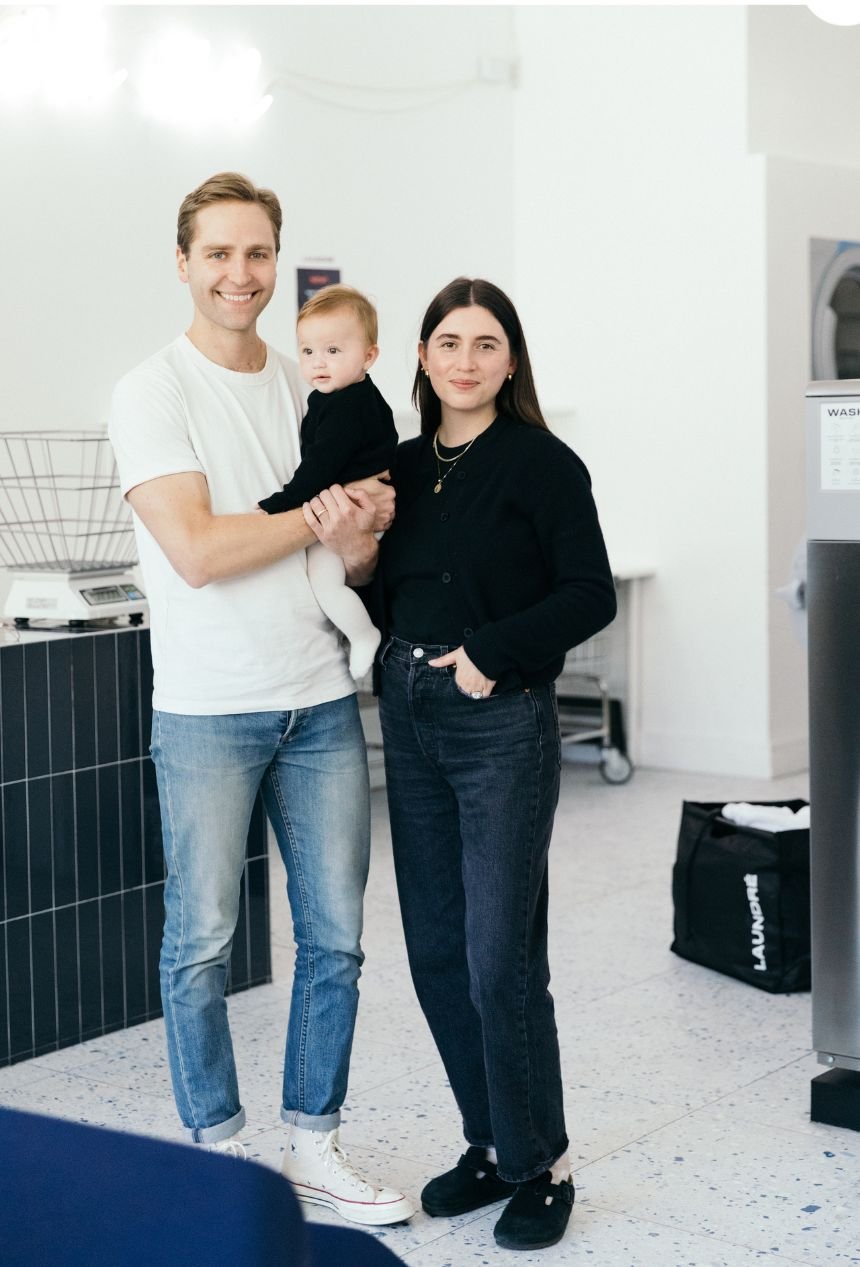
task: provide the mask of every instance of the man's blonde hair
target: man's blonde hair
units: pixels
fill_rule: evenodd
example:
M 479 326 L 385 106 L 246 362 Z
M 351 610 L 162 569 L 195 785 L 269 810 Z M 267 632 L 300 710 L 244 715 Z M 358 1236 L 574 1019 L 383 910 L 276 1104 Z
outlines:
M 274 235 L 276 255 L 280 248 L 280 234 L 282 223 L 282 212 L 279 200 L 272 190 L 256 187 L 248 178 L 238 172 L 222 172 L 210 177 L 184 198 L 179 210 L 177 226 L 177 245 L 184 256 L 188 257 L 194 236 L 197 213 L 206 206 L 223 201 L 239 201 L 256 203 L 264 209 L 270 219 Z
M 298 314 L 297 325 L 306 318 L 326 314 L 345 308 L 353 312 L 361 324 L 369 345 L 376 346 L 378 338 L 378 319 L 376 309 L 369 299 L 355 288 L 342 284 L 332 284 L 321 289 L 305 302 Z

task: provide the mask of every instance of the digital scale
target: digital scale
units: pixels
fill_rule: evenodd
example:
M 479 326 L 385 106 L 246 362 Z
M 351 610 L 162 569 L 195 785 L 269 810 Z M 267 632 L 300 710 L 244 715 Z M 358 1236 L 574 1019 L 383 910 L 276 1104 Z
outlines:
M 113 452 L 104 432 L 72 431 L 0 432 L 0 562 L 10 572 L 11 584 L 2 613 L 20 629 L 35 621 L 74 627 L 126 616 L 135 625 L 142 622 L 149 606 L 131 570 L 137 561 L 131 513 L 121 494 Z
M 12 585 L 4 605 L 4 617 L 13 621 L 16 626 L 24 627 L 34 620 L 73 624 L 128 615 L 131 624 L 141 624 L 148 609 L 146 598 L 128 571 L 114 574 L 96 573 L 91 571 L 56 573 L 32 571 L 14 574 Z

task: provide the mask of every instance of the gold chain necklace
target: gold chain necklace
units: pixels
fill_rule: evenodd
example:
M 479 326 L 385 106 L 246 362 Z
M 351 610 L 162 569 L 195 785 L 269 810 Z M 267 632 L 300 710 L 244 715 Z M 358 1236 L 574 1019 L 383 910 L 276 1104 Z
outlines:
M 439 454 L 437 446 L 438 431 L 434 434 L 432 445 L 437 465 L 437 480 L 432 491 L 436 494 L 441 492 L 444 481 L 454 468 L 456 464 L 468 451 L 478 437 L 476 436 L 470 441 L 460 453 L 451 458 L 444 458 Z M 441 462 L 448 464 L 448 469 L 442 474 Z

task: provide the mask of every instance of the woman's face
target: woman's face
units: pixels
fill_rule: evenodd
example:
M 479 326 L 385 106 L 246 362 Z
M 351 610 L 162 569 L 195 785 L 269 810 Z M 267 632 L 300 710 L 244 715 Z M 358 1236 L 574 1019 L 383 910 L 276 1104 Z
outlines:
M 506 377 L 516 368 L 507 337 L 502 326 L 488 310 L 480 306 L 474 305 L 455 309 L 445 316 L 426 342 L 419 344 L 419 358 L 442 405 L 443 422 L 447 412 L 483 420 L 482 414 L 495 416 L 495 399 Z

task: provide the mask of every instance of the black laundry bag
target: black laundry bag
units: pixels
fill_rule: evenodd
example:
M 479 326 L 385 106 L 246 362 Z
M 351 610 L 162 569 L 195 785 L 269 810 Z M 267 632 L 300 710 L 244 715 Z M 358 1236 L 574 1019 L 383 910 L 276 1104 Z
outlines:
M 724 803 L 683 802 L 676 861 L 673 869 L 674 937 L 670 950 L 683 957 L 772 993 L 790 993 L 810 989 L 810 894 L 808 829 L 774 832 L 736 825 L 720 815 Z M 795 811 L 808 804 L 802 800 L 760 803 L 783 806 Z

